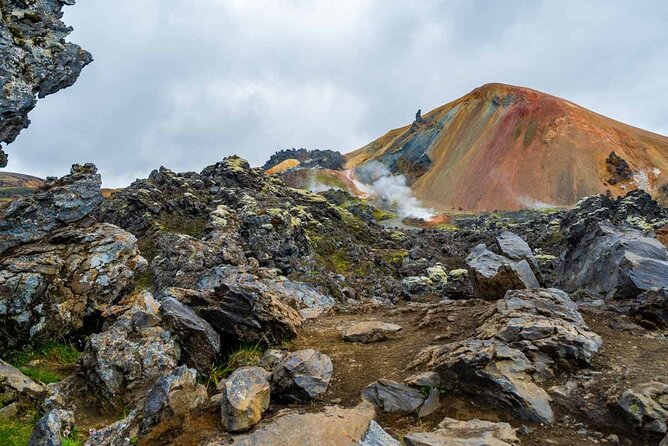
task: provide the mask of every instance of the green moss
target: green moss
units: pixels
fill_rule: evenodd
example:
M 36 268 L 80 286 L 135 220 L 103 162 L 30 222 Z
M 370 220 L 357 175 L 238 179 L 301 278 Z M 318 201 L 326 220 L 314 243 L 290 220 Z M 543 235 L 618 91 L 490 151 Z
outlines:
M 203 235 L 207 220 L 201 217 L 187 216 L 176 214 L 167 214 L 162 216 L 160 220 L 164 231 L 172 233 L 176 233 L 188 235 L 195 238 L 199 238 Z
M 374 218 L 378 221 L 383 221 L 396 218 L 397 217 L 396 215 L 386 211 L 380 209 L 374 208 L 373 213 Z
M 408 256 L 408 252 L 405 250 L 392 250 L 387 252 L 383 256 L 383 258 L 387 264 L 394 268 L 399 268 L 402 266 L 404 259 Z
M 513 134 L 513 140 L 515 141 L 518 139 L 522 132 L 522 129 L 520 125 L 518 125 L 515 130 Z
M 16 352 L 9 355 L 8 360 L 11 364 L 27 376 L 34 380 L 47 384 L 61 381 L 65 376 L 63 369 L 74 365 L 80 356 L 80 352 L 70 344 L 55 342 L 50 342 L 40 347 L 27 351 Z

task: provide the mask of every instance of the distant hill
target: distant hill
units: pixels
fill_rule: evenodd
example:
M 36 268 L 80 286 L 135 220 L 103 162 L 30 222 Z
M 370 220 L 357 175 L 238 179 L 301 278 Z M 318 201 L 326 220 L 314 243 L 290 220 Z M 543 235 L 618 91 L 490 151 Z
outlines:
M 373 160 L 381 161 L 392 173 L 405 175 L 416 196 L 427 205 L 438 209 L 489 210 L 511 210 L 529 207 L 552 206 L 571 206 L 582 197 L 598 193 L 623 194 L 629 190 L 642 187 L 660 199 L 667 197 L 668 167 L 668 138 L 630 126 L 590 111 L 571 102 L 532 89 L 501 84 L 487 84 L 456 100 L 416 118 L 413 124 L 393 130 L 360 149 L 346 155 L 348 168 L 355 168 Z
M 24 196 L 31 193 L 44 184 L 44 180 L 33 176 L 17 173 L 0 171 L 0 201 L 8 201 L 21 196 Z

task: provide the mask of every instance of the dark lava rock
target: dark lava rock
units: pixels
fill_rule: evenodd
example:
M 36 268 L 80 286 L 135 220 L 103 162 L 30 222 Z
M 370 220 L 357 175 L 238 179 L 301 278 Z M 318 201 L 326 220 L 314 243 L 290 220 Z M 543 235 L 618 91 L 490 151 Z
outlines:
M 569 249 L 561 266 L 559 283 L 562 288 L 570 292 L 581 290 L 602 295 L 609 299 L 634 298 L 644 291 L 657 287 L 668 287 L 668 251 L 657 239 L 647 237 L 637 230 L 615 227 L 609 223 L 590 220 L 585 229 L 571 233 L 569 240 Z
M 631 305 L 631 314 L 636 316 L 640 323 L 651 328 L 668 328 L 668 289 L 664 288 L 649 290 L 641 294 Z
M 369 401 L 387 413 L 400 413 L 404 414 L 417 413 L 425 401 L 425 396 L 418 390 L 407 385 L 384 379 L 380 379 L 365 388 L 362 392 L 362 398 Z
M 305 401 L 318 397 L 326 391 L 333 374 L 333 365 L 331 359 L 326 355 L 311 349 L 307 349 L 290 353 L 285 358 L 275 372 L 272 378 L 272 387 L 278 399 L 290 401 Z
M 65 40 L 72 30 L 61 21 L 63 5 L 75 4 L 73 0 L 45 0 L 28 2 L 21 0 L 4 0 L 0 5 L 0 85 L 4 86 L 0 94 L 0 143 L 12 143 L 21 131 L 29 125 L 28 113 L 35 107 L 37 100 L 74 84 L 84 66 L 92 62 L 92 56 L 78 46 Z M 5 167 L 7 163 L 7 155 L 0 149 L 0 167 Z

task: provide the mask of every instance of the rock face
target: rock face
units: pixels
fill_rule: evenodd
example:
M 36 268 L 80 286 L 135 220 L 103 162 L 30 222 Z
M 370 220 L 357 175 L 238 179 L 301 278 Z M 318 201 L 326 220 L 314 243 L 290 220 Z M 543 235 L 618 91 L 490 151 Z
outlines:
M 182 360 L 190 367 L 194 368 L 203 374 L 208 373 L 213 362 L 221 347 L 220 337 L 209 323 L 195 314 L 193 310 L 172 297 L 168 297 L 161 302 L 160 313 L 164 324 L 176 337 L 182 353 Z
M 260 421 L 270 402 L 270 384 L 269 380 L 270 374 L 265 370 L 259 367 L 243 367 L 235 370 L 232 374 L 224 383 L 221 407 L 222 423 L 225 430 L 229 432 L 245 431 Z
M 517 446 L 521 444 L 515 430 L 507 423 L 497 423 L 475 419 L 468 421 L 461 421 L 450 418 L 445 418 L 434 432 L 424 433 L 415 433 L 407 435 L 404 439 L 406 446 Z
M 375 413 L 373 406 L 366 401 L 353 408 L 345 409 L 334 406 L 325 407 L 320 413 L 300 413 L 296 411 L 284 411 L 262 424 L 252 433 L 234 437 L 234 446 L 297 446 L 349 446 L 361 440 L 368 430 Z M 215 441 L 206 446 L 214 446 L 221 443 Z
M 382 429 L 382 427 L 372 420 L 367 431 L 361 441 L 354 446 L 401 446 L 401 444 Z
M 381 379 L 376 382 L 368 386 L 363 390 L 362 395 L 363 399 L 371 402 L 385 412 L 390 413 L 399 413 L 404 414 L 417 413 L 425 401 L 424 395 L 419 391 L 409 386 L 384 379 Z
M 385 340 L 390 335 L 398 332 L 403 329 L 401 326 L 394 324 L 377 321 L 367 321 L 357 323 L 342 330 L 342 340 L 349 342 L 370 343 Z
M 629 424 L 640 431 L 649 434 L 666 434 L 668 431 L 668 384 L 657 382 L 648 382 L 636 386 L 623 392 L 617 403 L 617 408 L 623 415 Z
M 7 0 L 0 3 L 0 85 L 4 86 L 0 99 L 0 143 L 12 143 L 21 131 L 29 125 L 28 113 L 36 106 L 37 97 L 42 98 L 74 84 L 84 66 L 92 62 L 92 56 L 78 46 L 65 41 L 65 37 L 73 30 L 61 21 L 63 5 L 72 5 L 75 1 L 49 0 L 28 3 L 18 0 Z M 7 162 L 6 155 L 0 149 L 0 167 L 5 167 Z
M 38 422 L 34 429 L 29 442 L 29 446 L 61 446 L 61 440 L 66 432 L 71 432 L 71 429 L 74 425 L 74 414 L 69 411 L 59 409 L 55 409 L 46 413 Z
M 587 328 L 575 305 L 564 291 L 554 289 L 509 291 L 504 299 L 500 300 L 481 326 L 467 339 L 438 347 L 431 347 L 419 354 L 416 364 L 426 364 L 429 369 L 439 372 L 444 383 L 454 390 L 463 391 L 493 405 L 508 409 L 520 418 L 545 423 L 553 422 L 553 414 L 548 394 L 541 386 L 541 382 L 551 378 L 559 369 L 572 370 L 589 363 L 602 344 L 601 338 Z
M 647 237 L 636 230 L 619 228 L 605 222 L 591 220 L 586 224 L 571 232 L 568 243 L 569 247 L 560 272 L 560 285 L 567 291 L 583 290 L 601 295 L 608 299 L 634 298 L 644 291 L 657 287 L 662 288 L 668 287 L 668 251 L 657 239 Z
M 24 199 L 15 201 L 3 210 L 0 220 L 0 295 L 0 347 L 17 347 L 29 342 L 38 342 L 64 336 L 82 327 L 85 318 L 99 311 L 132 288 L 136 279 L 146 267 L 146 262 L 139 254 L 136 237 L 113 225 L 95 222 L 88 218 L 102 199 L 99 176 L 94 165 L 74 165 L 70 174 L 60 179 L 50 179 L 40 191 Z
M 162 376 L 168 374 L 177 366 L 181 353 L 178 345 L 171 333 L 159 325 L 159 305 L 148 292 L 140 292 L 132 306 L 120 315 L 107 330 L 91 336 L 88 344 L 80 359 L 81 369 L 90 384 L 98 390 L 100 397 L 112 406 L 122 402 L 132 405 L 143 399 L 146 395 L 149 388 Z
M 277 369 L 272 379 L 273 388 L 278 398 L 286 400 L 299 401 L 309 400 L 317 397 L 325 392 L 333 375 L 333 365 L 331 359 L 326 355 L 311 349 L 293 352 L 286 356 Z
M 513 261 L 489 251 L 483 243 L 475 247 L 466 260 L 469 272 L 469 277 L 475 291 L 479 297 L 487 299 L 498 299 L 503 297 L 508 290 L 517 289 L 538 288 L 539 284 L 527 260 Z
M 0 254 L 19 244 L 37 241 L 43 238 L 52 231 L 81 220 L 91 214 L 102 201 L 103 197 L 100 191 L 101 179 L 95 166 L 91 164 L 80 165 L 76 164 L 72 166 L 70 174 L 59 179 L 50 178 L 46 181 L 45 186 L 36 193 L 23 199 L 13 201 L 9 206 L 1 211 L 0 220 Z

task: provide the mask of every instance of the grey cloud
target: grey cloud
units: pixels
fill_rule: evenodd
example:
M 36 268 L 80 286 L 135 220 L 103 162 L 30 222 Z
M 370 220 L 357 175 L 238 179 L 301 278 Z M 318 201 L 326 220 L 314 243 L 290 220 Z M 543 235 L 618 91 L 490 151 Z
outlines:
M 458 97 L 486 82 L 502 82 L 531 87 L 565 98 L 622 121 L 660 133 L 668 134 L 668 82 L 666 78 L 668 38 L 668 5 L 659 1 L 580 2 L 576 1 L 433 1 L 417 2 L 370 0 L 313 1 L 225 0 L 122 0 L 111 2 L 88 0 L 66 9 L 65 21 L 76 29 L 70 38 L 92 52 L 96 61 L 85 69 L 77 85 L 43 100 L 31 116 L 33 125 L 10 147 L 10 169 L 43 176 L 63 174 L 73 162 L 93 161 L 100 167 L 106 186 L 122 186 L 162 164 L 177 170 L 197 170 L 235 152 L 258 166 L 279 148 L 300 147 L 354 150 L 390 129 L 410 122 L 416 109 L 429 110 Z

